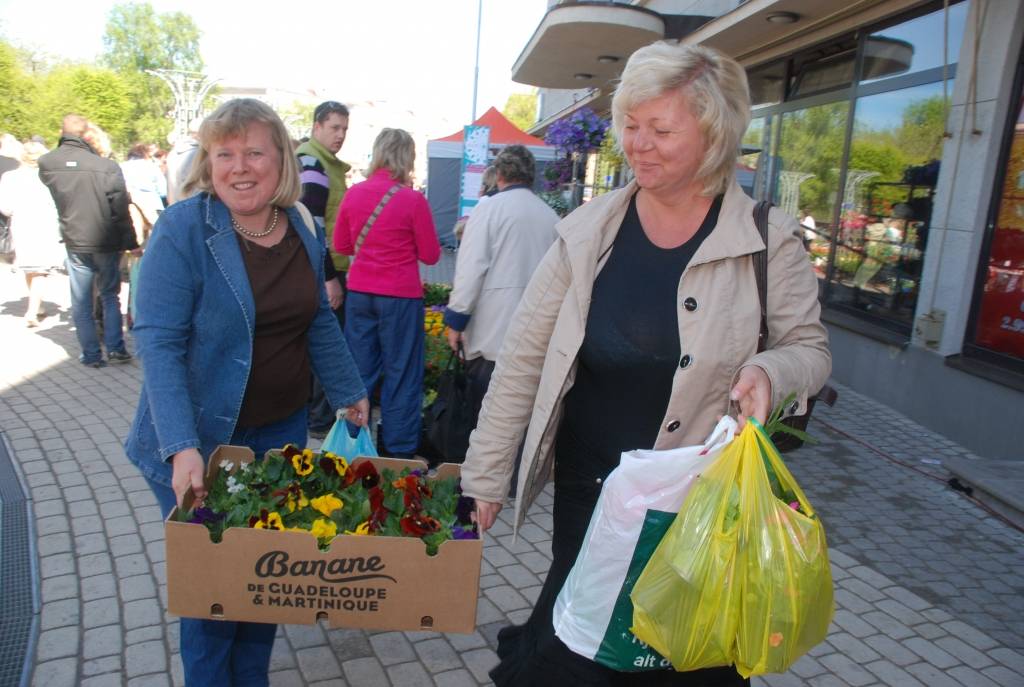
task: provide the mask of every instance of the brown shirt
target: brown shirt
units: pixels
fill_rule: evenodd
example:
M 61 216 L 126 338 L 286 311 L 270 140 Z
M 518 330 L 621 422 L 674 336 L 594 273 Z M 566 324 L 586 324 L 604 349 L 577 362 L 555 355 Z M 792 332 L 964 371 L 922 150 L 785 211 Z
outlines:
M 255 303 L 255 333 L 253 342 L 252 365 L 237 425 L 241 428 L 260 427 L 285 419 L 307 404 L 311 383 L 307 333 L 319 306 L 316 278 L 303 244 L 293 227 L 289 227 L 281 241 L 272 247 L 262 247 L 237 235 Z

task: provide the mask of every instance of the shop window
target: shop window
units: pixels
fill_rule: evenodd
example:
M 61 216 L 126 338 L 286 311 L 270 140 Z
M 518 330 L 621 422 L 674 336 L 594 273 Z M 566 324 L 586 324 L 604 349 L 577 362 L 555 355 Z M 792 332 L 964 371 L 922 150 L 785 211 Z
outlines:
M 861 83 L 868 83 L 895 76 L 901 76 L 942 67 L 944 60 L 943 49 L 944 11 L 940 9 L 930 13 L 872 33 L 867 38 L 864 45 Z M 969 6 L 967 1 L 950 6 L 948 17 L 948 64 L 957 63 Z
M 801 222 L 811 261 L 819 278 L 826 278 L 831 238 L 834 234 L 832 220 L 834 216 L 849 105 L 845 100 L 783 113 L 773 173 L 773 202 Z
M 977 299 L 973 344 L 987 351 L 1024 364 L 1024 94 L 1014 111 L 1015 123 L 1009 135 L 1008 148 L 1005 154 L 1004 178 L 996 203 L 995 215 L 980 277 L 983 281 Z
M 932 200 L 939 170 L 944 128 L 944 106 L 940 82 L 856 99 L 853 132 L 850 146 L 828 302 L 830 306 L 852 309 L 905 329 L 913 321 L 932 208 Z

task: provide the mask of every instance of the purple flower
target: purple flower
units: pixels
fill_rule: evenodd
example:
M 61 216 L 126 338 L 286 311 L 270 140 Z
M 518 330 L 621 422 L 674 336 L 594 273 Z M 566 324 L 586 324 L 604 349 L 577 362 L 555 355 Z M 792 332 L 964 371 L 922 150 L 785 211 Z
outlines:
M 564 153 L 569 154 L 574 152 L 585 153 L 600 146 L 604 139 L 610 124 L 607 120 L 601 118 L 588 108 L 582 108 L 566 118 L 561 119 L 555 122 L 549 127 L 544 141 L 561 149 Z
M 455 540 L 470 540 L 479 538 L 474 525 L 472 528 L 464 528 L 456 524 L 452 529 L 452 538 Z
M 205 525 L 218 522 L 225 517 L 223 513 L 218 513 L 206 507 L 201 507 L 193 511 L 192 516 L 189 522 L 192 523 Z
M 472 522 L 471 515 L 473 513 L 475 506 L 475 500 L 471 497 L 460 495 L 456 505 L 456 516 L 457 522 L 465 524 Z

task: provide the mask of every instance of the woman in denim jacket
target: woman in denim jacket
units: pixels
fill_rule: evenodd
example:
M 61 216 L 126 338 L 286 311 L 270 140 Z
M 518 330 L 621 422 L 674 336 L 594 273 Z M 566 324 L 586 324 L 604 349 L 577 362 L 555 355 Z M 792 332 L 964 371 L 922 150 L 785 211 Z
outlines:
M 250 98 L 228 101 L 207 118 L 200 129 L 200 146 L 185 189 L 197 194 L 170 207 L 157 222 L 142 263 L 138 291 L 137 348 L 143 362 L 144 380 L 137 413 L 125 445 L 128 458 L 138 466 L 155 494 L 165 517 L 190 487 L 198 499 L 204 497 L 205 459 L 218 444 L 248 445 L 257 455 L 286 443 L 306 444 L 306 407 L 312 368 L 320 379 L 333 408 L 346 408 L 349 421 L 365 426 L 369 412 L 366 392 L 323 290 L 324 240 L 295 207 L 300 189 L 297 166 L 285 127 L 269 106 Z M 276 625 L 181 618 L 181 654 L 186 685 L 266 685 Z

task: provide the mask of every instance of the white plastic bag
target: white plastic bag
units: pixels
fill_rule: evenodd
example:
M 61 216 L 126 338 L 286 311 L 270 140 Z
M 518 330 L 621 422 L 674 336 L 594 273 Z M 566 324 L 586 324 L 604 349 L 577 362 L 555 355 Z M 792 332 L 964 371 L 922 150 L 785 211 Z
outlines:
M 736 421 L 727 416 L 722 418 L 704 445 L 662 451 L 640 450 L 622 453 L 619 466 L 605 480 L 580 552 L 554 605 L 553 624 L 557 636 L 574 652 L 619 671 L 640 671 L 671 667 L 671 663 L 634 637 L 629 628 L 632 623 L 633 609 L 629 594 L 652 553 L 675 518 L 694 480 L 736 436 Z

